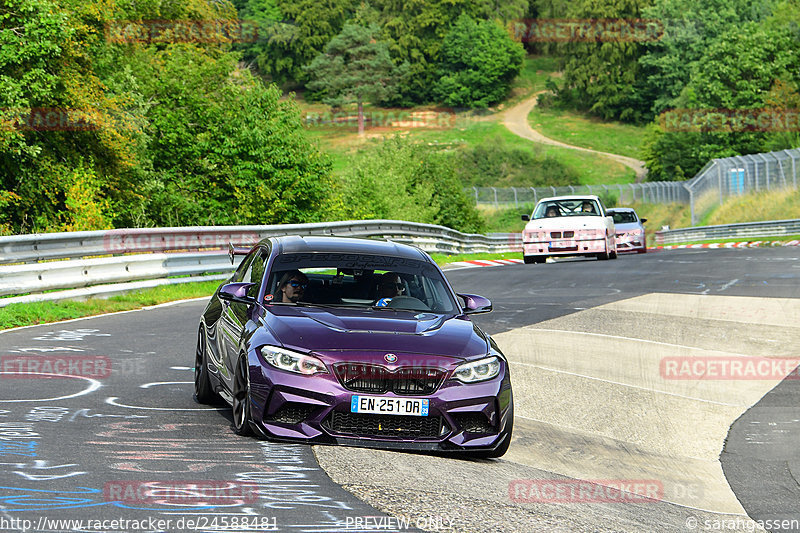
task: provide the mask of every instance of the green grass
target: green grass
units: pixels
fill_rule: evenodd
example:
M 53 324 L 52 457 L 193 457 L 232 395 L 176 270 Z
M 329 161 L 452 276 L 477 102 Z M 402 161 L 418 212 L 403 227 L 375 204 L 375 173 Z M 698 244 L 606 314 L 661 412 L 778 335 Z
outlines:
M 520 259 L 521 257 L 520 252 L 509 252 L 507 253 L 483 253 L 461 254 L 454 254 L 434 253 L 430 254 L 436 263 L 442 266 L 448 263 L 463 261 L 474 260 L 512 259 Z
M 110 297 L 106 299 L 92 298 L 85 301 L 64 300 L 60 301 L 11 304 L 0 309 L 0 329 L 53 322 L 113 312 L 125 311 L 172 301 L 199 297 L 210 296 L 219 284 L 219 280 L 202 282 L 166 285 Z
M 509 146 L 529 150 L 557 159 L 572 170 L 581 179 L 573 185 L 590 184 L 632 183 L 635 177 L 634 171 L 611 159 L 601 156 L 569 149 L 538 144 L 514 135 L 499 122 L 499 117 L 482 117 L 466 115 L 461 115 L 454 119 L 455 127 L 442 129 L 436 128 L 416 128 L 407 133 L 408 137 L 417 141 L 445 147 L 466 146 L 472 147 L 492 138 L 499 137 Z M 312 137 L 318 140 L 322 148 L 332 157 L 335 174 L 348 164 L 349 155 L 360 148 L 369 150 L 370 144 L 369 140 L 359 140 L 355 134 L 348 134 L 339 129 L 329 133 L 309 128 Z M 392 131 L 386 131 L 385 137 L 393 135 Z
M 766 191 L 750 194 L 730 197 L 724 201 L 723 206 L 718 206 L 707 214 L 701 222 L 708 225 L 725 224 L 735 222 L 751 222 L 790 219 L 800 219 L 800 190 L 785 189 L 774 191 Z
M 550 78 L 554 79 L 560 77 L 558 70 L 558 58 L 547 56 L 529 56 L 524 59 L 523 67 L 519 75 L 512 84 L 511 93 L 508 98 L 503 104 L 504 108 L 513 105 L 535 93 L 545 89 L 546 80 Z
M 645 132 L 645 128 L 617 122 L 603 121 L 596 118 L 565 110 L 534 108 L 528 118 L 531 127 L 552 139 L 572 145 L 635 158 L 639 159 L 641 143 Z
M 481 205 L 477 207 L 486 222 L 486 233 L 514 233 L 521 232 L 527 222 L 521 220 L 521 214 L 530 214 L 533 210 L 534 204 L 520 204 L 520 207 L 508 207 L 496 208 L 492 206 Z
M 605 157 L 563 148 L 537 144 L 512 134 L 504 125 L 497 121 L 479 120 L 471 117 L 456 122 L 457 127 L 447 130 L 433 131 L 415 130 L 408 134 L 410 138 L 429 143 L 460 144 L 474 147 L 487 139 L 501 138 L 507 146 L 528 150 L 534 150 L 538 153 L 559 160 L 579 177 L 579 182 L 572 185 L 595 184 L 629 183 L 634 181 L 634 171 Z
M 783 235 L 779 236 L 757 238 L 753 237 L 745 238 L 717 239 L 713 240 L 703 240 L 666 244 L 663 246 L 679 246 L 683 245 L 706 244 L 718 243 L 721 244 L 733 242 L 754 242 L 758 241 L 763 242 L 783 242 L 795 240 L 800 240 L 800 235 Z
M 126 311 L 173 301 L 195 298 L 209 297 L 219 285 L 220 281 L 201 282 L 162 286 L 109 297 L 108 299 L 92 298 L 85 301 L 62 300 L 58 301 L 12 304 L 0 309 L 0 330 L 24 326 L 49 323 L 115 312 Z M 482 259 L 498 259 L 519 258 L 520 253 L 491 254 L 487 253 L 467 254 L 437 254 L 430 254 L 439 265 L 463 260 Z

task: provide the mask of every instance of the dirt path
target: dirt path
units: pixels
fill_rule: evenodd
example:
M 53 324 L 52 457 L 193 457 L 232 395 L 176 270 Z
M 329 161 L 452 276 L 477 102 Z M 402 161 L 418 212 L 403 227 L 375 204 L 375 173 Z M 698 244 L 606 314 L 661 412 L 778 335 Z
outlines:
M 506 110 L 503 114 L 503 123 L 514 134 L 534 142 L 602 155 L 618 162 L 634 170 L 637 183 L 642 182 L 647 172 L 642 161 L 629 157 L 571 145 L 546 137 L 531 127 L 528 121 L 528 117 L 531 111 L 536 105 L 538 96 L 546 91 L 541 91 L 517 105 Z

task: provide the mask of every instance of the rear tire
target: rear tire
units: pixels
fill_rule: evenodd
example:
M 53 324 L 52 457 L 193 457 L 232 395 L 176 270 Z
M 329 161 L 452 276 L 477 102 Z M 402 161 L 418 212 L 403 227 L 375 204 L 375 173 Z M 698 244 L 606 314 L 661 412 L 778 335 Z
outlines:
M 211 384 L 208 371 L 206 354 L 207 350 L 207 341 L 206 337 L 205 326 L 201 324 L 198 334 L 194 372 L 194 397 L 197 402 L 203 404 L 210 404 L 217 403 L 219 399 L 218 395 L 214 392 Z
M 647 248 L 645 247 L 636 251 L 640 254 L 647 253 Z
M 249 383 L 249 369 L 245 356 L 241 356 L 237 365 L 234 376 L 233 389 L 233 403 L 232 407 L 234 427 L 234 432 L 241 436 L 251 436 L 253 432 L 251 425 L 252 422 L 251 413 Z

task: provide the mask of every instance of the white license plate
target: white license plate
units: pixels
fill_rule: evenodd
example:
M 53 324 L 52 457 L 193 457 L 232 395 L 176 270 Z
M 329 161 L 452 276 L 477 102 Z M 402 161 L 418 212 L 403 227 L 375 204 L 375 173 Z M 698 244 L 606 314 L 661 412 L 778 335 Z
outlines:
M 550 248 L 554 249 L 565 248 L 572 248 L 576 247 L 576 241 L 572 240 L 564 240 L 560 241 L 556 241 L 550 242 Z
M 430 399 L 398 398 L 364 396 L 354 395 L 351 399 L 351 413 L 404 415 L 421 416 L 428 416 Z

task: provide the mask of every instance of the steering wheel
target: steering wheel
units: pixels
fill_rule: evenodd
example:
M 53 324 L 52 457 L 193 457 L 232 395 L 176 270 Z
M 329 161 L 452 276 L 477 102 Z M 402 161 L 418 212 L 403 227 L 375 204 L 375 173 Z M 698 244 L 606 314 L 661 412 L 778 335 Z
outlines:
M 419 311 L 430 311 L 431 309 L 423 302 L 417 298 L 410 296 L 395 296 L 387 303 L 386 307 L 393 308 L 398 308 Z

